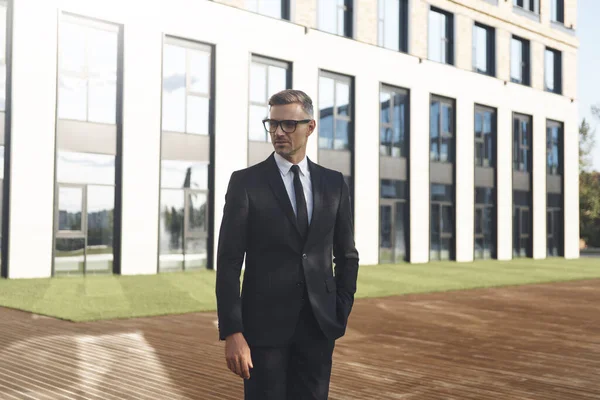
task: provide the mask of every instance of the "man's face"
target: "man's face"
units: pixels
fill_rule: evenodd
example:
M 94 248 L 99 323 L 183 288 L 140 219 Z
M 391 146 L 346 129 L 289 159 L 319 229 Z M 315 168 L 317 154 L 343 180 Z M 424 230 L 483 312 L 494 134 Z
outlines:
M 289 104 L 285 105 L 275 105 L 270 108 L 270 119 L 279 121 L 286 120 L 305 120 L 312 119 L 307 123 L 298 123 L 294 129 L 288 125 L 284 125 L 285 131 L 294 130 L 290 133 L 284 132 L 280 124 L 274 133 L 270 133 L 275 152 L 284 157 L 288 157 L 293 155 L 300 151 L 305 152 L 307 142 L 308 138 L 314 130 L 316 125 L 315 121 L 303 110 L 301 104 Z

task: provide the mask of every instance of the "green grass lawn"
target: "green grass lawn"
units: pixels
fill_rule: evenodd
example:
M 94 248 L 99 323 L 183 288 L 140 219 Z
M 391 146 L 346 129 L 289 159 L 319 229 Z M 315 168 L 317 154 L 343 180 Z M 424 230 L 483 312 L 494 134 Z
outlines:
M 140 276 L 108 276 L 62 277 L 45 279 L 12 280 L 0 279 L 0 305 L 73 321 L 85 321 L 116 318 L 125 318 L 215 310 L 216 304 L 214 292 L 215 272 L 203 270 L 194 272 L 182 272 Z M 507 261 L 479 261 L 471 263 L 438 262 L 426 264 L 409 264 L 360 266 L 357 298 L 374 297 L 487 287 L 585 279 L 600 278 L 600 259 L 587 258 L 575 260 L 553 259 L 535 261 L 530 259 Z

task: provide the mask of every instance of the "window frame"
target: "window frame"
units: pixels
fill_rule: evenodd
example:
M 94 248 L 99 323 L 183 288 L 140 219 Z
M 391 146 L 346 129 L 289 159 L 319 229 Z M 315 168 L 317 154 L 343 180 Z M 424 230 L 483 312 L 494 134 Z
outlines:
M 263 56 L 261 55 L 253 54 L 251 55 L 248 87 L 248 126 L 247 133 L 248 141 L 260 143 L 270 143 L 270 135 L 261 125 L 260 129 L 264 132 L 264 140 L 258 140 L 250 138 L 250 110 L 252 106 L 263 106 L 268 109 L 269 93 L 268 94 L 269 74 L 269 66 L 272 66 L 285 69 L 286 71 L 286 81 L 285 85 L 286 89 L 292 89 L 292 72 L 293 64 L 286 61 Z M 266 67 L 266 79 L 265 81 L 267 86 L 264 89 L 266 93 L 265 97 L 266 101 L 264 104 L 259 102 L 253 101 L 251 98 L 252 77 L 251 70 L 253 64 L 260 64 Z
M 430 100 L 429 118 L 430 122 L 430 132 L 429 136 L 430 144 L 429 148 L 430 150 L 430 162 L 434 162 L 448 164 L 453 164 L 456 160 L 456 103 L 455 99 L 448 98 L 436 95 L 431 95 Z M 452 110 L 451 114 L 452 118 L 451 128 L 452 128 L 451 137 L 447 138 L 443 138 L 442 119 L 442 103 L 450 106 Z M 439 115 L 437 123 L 438 127 L 438 135 L 437 139 L 433 139 L 431 135 L 431 118 L 432 120 L 431 108 L 434 102 L 440 103 L 439 110 Z M 442 145 L 445 141 L 449 141 L 452 145 L 446 160 L 441 160 L 441 151 Z M 438 149 L 437 154 L 433 159 L 432 156 L 432 144 L 434 140 L 437 140 Z
M 455 65 L 455 57 L 454 44 L 455 40 L 454 27 L 454 14 L 434 6 L 430 6 L 428 17 L 428 59 L 432 61 L 450 65 Z M 445 36 L 439 39 L 444 43 L 446 53 L 446 60 L 442 61 L 432 58 L 429 47 L 429 40 L 431 33 L 430 17 L 431 13 L 436 13 L 446 17 L 446 27 Z
M 554 22 L 559 23 L 564 25 L 565 21 L 565 7 L 564 0 L 551 0 L 551 9 L 550 18 L 552 22 Z M 555 15 L 556 13 L 556 17 L 555 19 Z
M 186 79 L 185 107 L 184 105 L 185 116 L 184 121 L 185 127 L 184 131 L 177 131 L 164 128 L 164 108 L 163 99 L 161 102 L 161 131 L 181 134 L 208 137 L 212 136 L 211 131 L 210 115 L 211 105 L 213 98 L 212 94 L 213 86 L 213 78 L 212 67 L 214 55 L 213 46 L 187 39 L 184 39 L 168 35 L 165 35 L 163 39 L 163 46 L 162 57 L 165 58 L 164 47 L 167 45 L 184 48 L 186 52 Z M 207 93 L 198 92 L 191 89 L 190 70 L 190 59 L 189 50 L 208 53 L 209 57 L 209 73 L 207 78 L 209 83 Z M 208 99 L 208 120 L 207 133 L 194 133 L 188 131 L 188 117 L 187 119 L 188 99 L 189 96 Z M 164 100 L 164 68 L 161 77 L 161 96 Z
M 497 110 L 493 108 L 477 104 L 475 104 L 474 119 L 476 119 L 479 112 L 482 116 L 489 111 L 492 114 L 491 131 L 488 135 L 490 136 L 489 140 L 492 142 L 491 157 L 491 162 L 486 156 L 486 135 L 482 130 L 482 137 L 478 138 L 475 131 L 476 125 L 474 120 L 474 143 L 475 147 L 474 158 L 474 163 L 475 167 L 491 168 L 495 168 L 497 163 Z M 482 148 L 482 156 L 480 163 L 478 159 L 477 152 L 478 146 Z M 488 160 L 487 165 L 484 161 Z
M 533 165 L 532 161 L 533 137 L 532 133 L 533 125 L 533 121 L 531 116 L 517 113 L 513 113 L 513 146 L 512 144 L 513 152 L 513 171 L 523 172 L 531 174 Z M 523 145 L 523 139 L 522 122 L 527 122 L 529 127 L 527 141 L 527 145 Z M 523 167 L 523 156 L 524 152 L 527 152 L 527 165 Z M 515 137 L 518 133 L 518 140 L 519 146 L 515 148 Z M 519 126 L 518 132 L 515 132 L 515 122 L 519 121 L 518 128 Z
M 396 158 L 407 158 L 409 141 L 410 124 L 409 120 L 410 116 L 410 90 L 383 84 L 380 87 L 380 97 L 382 93 L 386 93 L 390 95 L 390 106 L 388 110 L 390 122 L 387 123 L 382 121 L 381 115 L 382 111 L 381 104 L 382 106 L 381 96 L 379 100 L 379 152 L 380 156 L 384 156 Z M 384 128 L 391 129 L 393 133 L 395 127 L 394 112 L 394 98 L 396 94 L 403 95 L 405 96 L 406 100 L 405 104 L 406 114 L 404 118 L 404 127 L 400 127 L 404 130 L 404 138 L 400 146 L 395 146 L 394 135 L 392 135 L 391 141 L 389 146 L 385 145 L 386 149 L 385 153 L 382 151 L 384 146 L 381 141 L 381 129 Z M 398 147 L 401 153 L 397 156 L 392 155 L 394 147 Z
M 378 46 L 405 53 L 408 53 L 409 19 L 409 0 L 398 0 L 399 10 L 399 19 L 398 34 L 399 36 L 398 49 L 386 46 L 385 41 L 386 37 L 385 32 L 385 28 L 387 24 L 386 17 L 387 13 L 385 11 L 385 0 L 378 0 Z M 383 7 L 383 16 L 381 15 L 382 11 Z
M 544 53 L 544 91 L 557 94 L 562 94 L 562 52 L 552 48 L 546 46 Z M 547 86 L 548 72 L 546 65 L 546 61 L 549 54 L 552 54 L 553 58 L 553 74 L 552 78 L 553 84 L 553 89 L 551 89 Z
M 512 35 L 511 40 L 511 46 L 510 53 L 512 58 L 513 52 L 512 47 L 515 41 L 521 42 L 521 53 L 520 57 L 521 73 L 521 80 L 514 79 L 512 73 L 512 61 L 511 64 L 510 78 L 511 82 L 519 84 L 526 86 L 531 86 L 531 60 L 530 41 L 526 39 L 519 37 L 515 35 Z
M 56 92 L 56 118 L 62 120 L 105 125 L 118 125 L 119 89 L 120 75 L 119 58 L 121 54 L 121 39 L 122 31 L 120 25 L 88 18 L 65 12 L 60 15 L 59 29 L 57 47 L 57 72 L 58 78 Z M 94 80 L 94 75 L 90 71 L 89 55 L 91 51 L 87 31 L 84 38 L 84 59 L 83 72 L 77 73 L 72 71 L 64 70 L 62 66 L 61 44 L 62 26 L 65 23 L 79 26 L 81 28 L 99 30 L 116 34 L 115 61 L 116 65 L 114 77 L 115 85 L 115 119 L 111 122 L 107 122 L 90 120 L 90 82 Z M 86 83 L 85 108 L 85 119 L 71 118 L 64 118 L 60 116 L 60 102 L 61 100 L 60 79 L 63 76 L 68 78 L 79 79 Z
M 497 222 L 496 208 L 497 198 L 497 192 L 496 188 L 484 187 L 480 187 L 476 186 L 474 196 L 474 241 L 473 243 L 474 259 L 486 259 L 486 256 L 480 258 L 476 256 L 476 240 L 483 240 L 485 245 L 489 241 L 491 249 L 490 255 L 490 259 L 496 258 L 497 246 L 497 234 L 496 236 Z M 492 202 L 490 203 L 477 203 L 477 189 L 488 190 L 492 190 L 491 196 Z M 486 210 L 490 211 L 491 219 L 491 226 L 489 232 L 486 232 L 485 227 L 485 218 Z M 481 233 L 477 233 L 477 212 L 481 211 Z
M 317 0 L 317 29 L 322 31 L 336 35 L 342 37 L 353 38 L 353 21 L 354 15 L 353 8 L 354 10 L 353 0 L 344 0 L 344 4 L 335 4 L 336 14 L 336 28 L 335 32 L 328 31 L 319 25 L 320 17 L 320 11 L 322 2 L 325 1 L 327 2 L 332 0 Z M 343 33 L 338 32 L 340 10 L 344 11 L 343 12 L 343 20 L 344 26 Z
M 352 77 L 344 75 L 323 70 L 319 70 L 319 78 L 326 78 L 334 80 L 333 97 L 333 122 L 331 147 L 325 147 L 318 143 L 318 148 L 323 150 L 346 151 L 354 152 L 354 125 L 353 121 L 354 105 L 354 80 Z M 337 86 L 338 82 L 349 85 L 349 94 L 348 115 L 344 115 L 340 116 L 338 113 L 339 106 L 337 102 Z M 348 121 L 348 148 L 338 149 L 335 148 L 335 142 L 337 130 L 337 121 L 339 120 Z M 318 118 L 318 126 L 321 119 L 321 107 L 319 103 Z
M 246 0 L 245 9 L 252 12 L 265 16 L 275 18 L 279 18 L 283 20 L 290 20 L 290 0 L 281 0 L 281 15 L 277 17 L 274 17 L 267 14 L 264 14 L 259 11 L 261 5 L 259 4 L 270 0 L 254 0 L 257 6 L 257 10 L 250 9 L 248 5 L 248 1 Z
M 540 5 L 539 0 L 513 0 L 513 8 L 524 10 L 524 11 L 539 15 L 540 13 Z
M 473 67 L 473 71 L 485 75 L 495 77 L 496 73 L 496 47 L 495 28 L 478 22 L 474 22 L 473 27 L 473 55 L 472 59 Z M 476 31 L 477 28 L 484 29 L 487 35 L 486 38 L 486 61 L 488 66 L 487 71 L 482 71 L 477 68 L 477 64 Z

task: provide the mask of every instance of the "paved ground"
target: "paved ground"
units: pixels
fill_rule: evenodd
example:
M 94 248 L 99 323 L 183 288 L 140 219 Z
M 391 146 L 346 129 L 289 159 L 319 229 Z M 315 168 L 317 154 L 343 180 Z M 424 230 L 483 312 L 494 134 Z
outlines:
M 357 300 L 348 332 L 336 345 L 330 400 L 395 399 L 503 399 L 534 400 L 600 399 L 600 280 L 406 296 L 382 299 Z M 209 313 L 76 324 L 0 308 L 0 399 L 242 399 L 242 382 L 227 370 L 223 358 L 223 345 L 216 340 L 215 313 Z

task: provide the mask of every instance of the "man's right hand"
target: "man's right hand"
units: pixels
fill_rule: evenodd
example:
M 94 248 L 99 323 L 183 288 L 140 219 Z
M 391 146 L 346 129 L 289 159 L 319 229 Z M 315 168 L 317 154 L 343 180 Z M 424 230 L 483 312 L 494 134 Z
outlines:
M 250 349 L 242 333 L 235 333 L 226 337 L 225 354 L 228 368 L 236 374 L 245 379 L 250 379 L 250 369 L 253 368 Z

